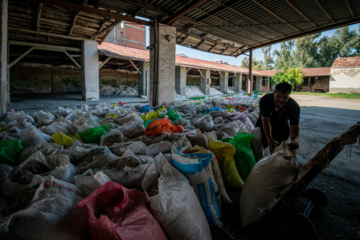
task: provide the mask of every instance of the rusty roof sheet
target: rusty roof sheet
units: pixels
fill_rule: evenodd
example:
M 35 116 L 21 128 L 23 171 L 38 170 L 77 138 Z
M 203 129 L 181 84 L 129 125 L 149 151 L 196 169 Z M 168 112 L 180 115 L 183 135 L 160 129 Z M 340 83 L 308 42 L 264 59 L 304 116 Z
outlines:
M 149 61 L 150 57 L 149 56 L 150 54 L 148 50 L 144 50 L 135 48 L 127 47 L 112 43 L 107 42 L 103 42 L 102 44 L 98 46 L 98 50 L 105 55 L 111 57 L 124 59 L 128 59 L 140 61 Z M 208 61 L 192 58 L 180 56 L 176 55 L 175 64 L 178 66 L 182 66 L 194 68 L 207 69 L 215 71 L 219 71 L 236 72 L 241 73 L 248 74 L 249 70 L 248 68 L 231 65 L 223 64 L 215 62 Z M 258 76 L 268 76 L 260 71 L 254 71 L 253 69 L 252 74 Z
M 305 76 L 329 76 L 330 74 L 330 67 L 324 67 L 322 68 L 304 68 L 300 69 L 303 70 L 305 74 Z M 273 76 L 278 71 L 283 71 L 281 70 L 268 70 L 264 71 L 261 71 L 259 72 L 267 76 Z
M 360 67 L 360 57 L 345 57 L 341 58 L 337 58 L 333 64 L 332 67 L 334 68 L 351 67 Z

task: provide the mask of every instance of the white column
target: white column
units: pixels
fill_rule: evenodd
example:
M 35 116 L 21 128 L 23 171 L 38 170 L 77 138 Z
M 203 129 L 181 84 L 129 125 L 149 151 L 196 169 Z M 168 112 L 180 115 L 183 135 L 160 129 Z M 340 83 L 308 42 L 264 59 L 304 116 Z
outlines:
M 186 67 L 178 66 L 176 66 L 175 77 L 175 83 L 176 93 L 182 96 L 186 96 L 186 77 L 187 73 L 186 71 Z
M 141 61 L 138 65 L 139 65 L 140 74 L 138 74 L 138 93 L 139 97 L 143 95 L 149 97 L 150 88 L 149 90 L 150 82 L 150 63 L 145 61 Z
M 150 27 L 150 44 L 151 48 L 150 53 L 150 100 L 151 105 L 157 106 L 171 102 L 175 101 L 175 58 L 176 36 L 176 28 L 168 25 L 158 24 L 155 23 L 154 25 Z
M 1 10 L 0 23 L 0 78 L 0 82 L 1 80 L 0 89 L 1 96 L 0 113 L 0 119 L 3 119 L 2 118 L 7 111 L 7 109 L 10 97 L 9 89 L 8 72 L 8 36 L 7 32 L 8 8 L 8 0 L 0 0 L 0 6 L 1 4 L 0 12 Z
M 234 80 L 235 82 L 235 92 L 238 93 L 242 92 L 242 77 L 243 77 L 242 73 L 236 73 Z
M 84 40 L 82 46 L 82 97 L 84 101 L 99 101 L 99 66 L 98 51 L 97 42 L 92 40 Z
M 201 73 L 200 86 L 200 90 L 206 95 L 210 95 L 210 87 L 211 81 L 210 74 L 210 70 L 204 69 L 200 69 Z
M 262 77 L 260 76 L 256 76 L 256 90 L 257 90 L 261 91 L 262 87 Z
M 228 74 L 230 73 L 226 72 L 220 72 L 220 91 L 224 93 L 227 93 L 228 91 Z

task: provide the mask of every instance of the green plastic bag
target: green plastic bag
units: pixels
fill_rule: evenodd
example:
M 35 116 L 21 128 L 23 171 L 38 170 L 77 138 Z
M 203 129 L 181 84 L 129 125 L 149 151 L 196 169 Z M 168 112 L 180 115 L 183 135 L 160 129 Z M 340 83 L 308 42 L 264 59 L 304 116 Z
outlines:
M 16 165 L 18 164 L 18 157 L 21 152 L 22 152 L 23 148 L 21 144 L 21 140 L 19 139 L 17 140 L 4 140 L 0 141 L 0 162 L 1 164 Z
M 147 126 L 155 119 L 151 119 L 143 123 L 143 125 L 146 129 L 147 127 Z
M 235 150 L 234 158 L 236 165 L 236 166 L 241 177 L 244 181 L 246 180 L 250 172 L 255 165 L 256 161 L 255 162 L 255 157 L 252 149 L 251 144 L 254 138 L 254 134 L 240 133 L 239 133 L 233 138 L 228 138 L 222 139 L 223 142 L 227 142 L 235 146 L 236 152 Z
M 85 132 L 78 133 L 85 142 L 86 143 L 93 143 L 100 144 L 101 137 L 107 133 L 109 129 L 108 126 L 104 126 L 102 127 L 94 127 L 85 131 Z
M 176 113 L 173 109 L 170 109 L 166 114 L 162 114 L 158 117 L 162 118 L 166 115 L 168 116 L 170 120 L 174 121 L 181 118 L 181 116 Z

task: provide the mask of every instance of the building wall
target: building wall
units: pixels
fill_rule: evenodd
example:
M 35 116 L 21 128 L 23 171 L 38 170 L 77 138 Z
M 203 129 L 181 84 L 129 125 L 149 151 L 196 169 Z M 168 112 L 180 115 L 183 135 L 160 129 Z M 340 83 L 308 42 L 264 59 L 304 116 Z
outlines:
M 107 42 L 115 43 L 123 46 L 132 47 L 140 49 L 145 49 L 146 45 L 146 35 L 145 26 L 130 22 L 125 21 L 119 24 L 113 29 L 105 40 Z
M 305 77 L 302 85 L 297 85 L 295 89 L 296 91 L 309 92 L 329 92 L 329 85 L 330 77 L 328 76 L 320 76 L 314 77 L 308 76 L 310 77 Z
M 45 65 L 33 64 L 25 64 L 25 66 L 13 66 L 10 70 L 10 94 L 31 93 L 81 93 L 81 70 L 76 67 L 69 66 L 59 67 L 53 67 Z M 101 84 L 109 85 L 115 87 L 121 85 L 136 86 L 138 82 L 138 74 L 136 71 L 116 70 L 104 70 L 100 69 L 99 76 L 100 85 Z
M 330 85 L 329 89 L 331 93 L 340 93 L 360 94 L 360 67 L 351 67 L 347 68 L 331 68 Z

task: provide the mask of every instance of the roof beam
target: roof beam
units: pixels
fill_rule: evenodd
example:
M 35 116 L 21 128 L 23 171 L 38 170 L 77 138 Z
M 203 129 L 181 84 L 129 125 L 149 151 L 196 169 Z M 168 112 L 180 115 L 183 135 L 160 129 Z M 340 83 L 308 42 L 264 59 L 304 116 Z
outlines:
M 43 5 L 42 3 L 39 3 L 38 10 L 38 12 L 36 24 L 36 30 L 39 31 L 40 31 L 40 22 L 41 16 Z
M 172 25 L 175 22 L 180 18 L 190 11 L 195 8 L 199 5 L 205 1 L 206 0 L 198 0 L 198 1 L 192 4 L 185 9 L 181 12 L 179 13 L 174 17 L 166 22 L 166 24 Z
M 74 28 L 76 21 L 80 13 L 80 11 L 77 11 L 73 19 L 70 30 L 69 29 L 69 34 L 67 35 L 71 36 L 72 34 L 72 32 Z
M 222 29 L 217 27 L 212 26 L 203 22 L 198 22 L 192 19 L 186 17 L 182 18 L 182 20 L 187 21 L 193 24 L 194 25 L 189 27 L 210 35 L 216 36 L 220 38 L 225 39 L 232 42 L 236 42 L 243 45 L 247 45 L 239 41 L 235 41 L 231 39 L 223 37 L 223 36 L 220 37 L 213 33 L 207 32 L 206 30 L 198 29 L 200 28 L 195 26 L 199 24 L 199 23 L 206 26 L 204 27 L 209 27 L 217 30 L 234 36 L 237 38 L 241 38 L 251 42 L 260 43 L 258 41 L 248 38 L 242 36 Z
M 190 37 L 190 34 L 189 34 L 187 35 L 186 35 L 184 39 L 180 42 L 181 45 L 185 43 L 184 42 Z
M 318 27 L 315 23 L 308 18 L 299 10 L 288 0 L 286 0 L 287 4 L 291 6 L 296 12 L 310 23 L 315 27 Z
M 198 47 L 200 47 L 205 41 L 205 39 L 202 39 L 200 42 L 195 48 L 198 49 Z
M 271 40 L 270 38 L 263 36 L 259 34 L 257 34 L 243 28 L 239 27 L 234 24 L 222 19 L 218 17 L 213 14 L 207 12 L 201 9 L 197 8 L 197 10 L 202 12 L 207 15 L 208 15 L 208 16 L 200 20 L 202 21 L 207 18 L 210 17 L 212 17 L 227 24 L 231 25 L 231 26 L 236 28 L 240 30 L 241 31 L 243 31 L 256 36 L 267 39 L 267 40 Z M 217 10 L 216 12 L 218 12 Z
M 128 4 L 143 8 L 150 12 L 155 13 L 161 15 L 169 16 L 170 14 L 160 9 L 153 6 L 153 4 L 150 4 L 143 1 L 135 0 L 121 0 L 120 2 L 128 3 Z
M 94 39 L 99 36 L 107 32 L 107 31 L 111 32 L 115 26 L 119 24 L 121 21 L 122 20 L 118 20 L 116 21 L 106 28 L 96 34 L 89 38 Z
M 79 41 L 86 40 L 86 38 L 76 37 L 68 36 L 59 34 L 49 33 L 39 31 L 35 31 L 24 29 L 16 28 L 12 27 L 8 27 L 8 30 L 11 31 L 15 31 L 27 33 L 32 34 L 44 35 L 45 36 L 59 38 L 64 39 L 75 40 Z
M 75 48 L 71 47 L 59 46 L 45 44 L 28 42 L 16 41 L 10 40 L 9 43 L 10 45 L 29 46 L 39 50 L 54 51 L 58 52 L 69 51 L 81 52 L 81 48 Z
M 322 6 L 319 2 L 318 0 L 315 0 L 316 3 L 326 16 L 334 23 L 336 22 L 331 18 L 331 17 Z
M 260 7 L 266 11 L 279 20 L 295 30 L 300 32 L 301 30 L 299 29 L 287 22 L 283 19 L 271 11 L 261 4 L 255 0 L 251 0 L 255 3 Z
M 345 0 L 347 6 L 349 11 L 353 17 L 354 19 L 355 17 L 355 16 L 353 12 L 349 2 L 347 1 L 349 0 Z
M 285 37 L 285 34 L 279 32 L 259 22 L 253 19 L 242 13 L 231 7 L 230 7 L 231 5 L 228 6 L 223 3 L 222 2 L 217 0 L 212 0 L 214 1 L 220 5 L 221 5 L 237 14 L 243 17 L 248 20 L 253 22 L 258 25 L 263 27 L 264 28 L 268 29 L 268 30 L 284 37 Z
M 127 15 L 123 15 L 118 13 L 112 12 L 106 10 L 102 10 L 91 7 L 79 5 L 68 1 L 48 0 L 30 0 L 32 1 L 40 3 L 53 5 L 67 9 L 80 11 L 94 14 L 106 17 L 114 18 L 120 20 L 124 20 L 144 25 L 150 25 L 150 22 L 148 21 L 143 20 L 134 18 Z M 136 0 L 132 0 L 133 3 Z
M 210 52 L 219 44 L 215 44 L 215 45 L 211 47 L 208 51 L 209 52 Z
M 231 47 L 230 46 L 228 47 L 223 49 L 220 53 L 221 54 L 222 54 L 227 50 Z

